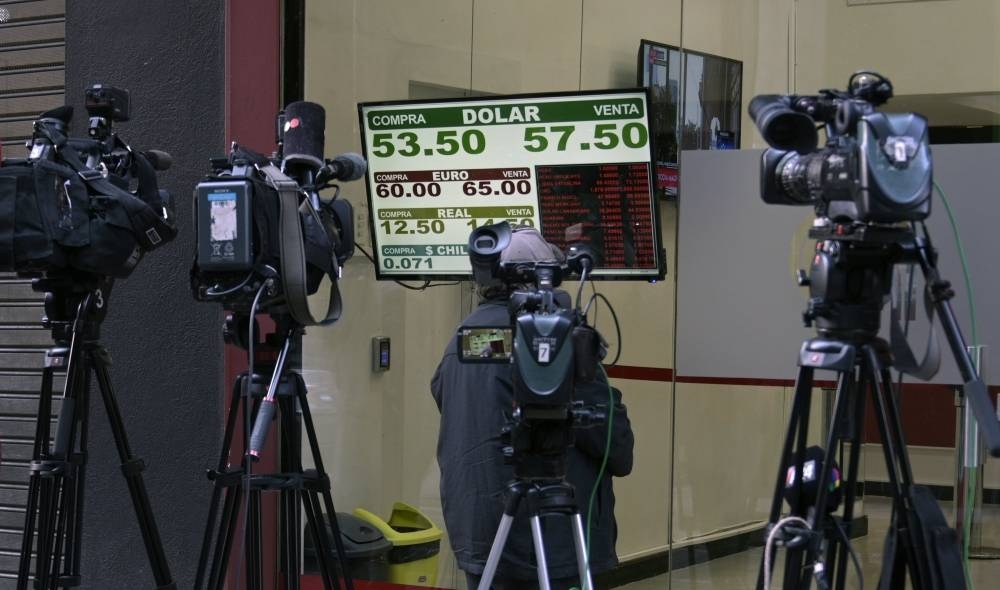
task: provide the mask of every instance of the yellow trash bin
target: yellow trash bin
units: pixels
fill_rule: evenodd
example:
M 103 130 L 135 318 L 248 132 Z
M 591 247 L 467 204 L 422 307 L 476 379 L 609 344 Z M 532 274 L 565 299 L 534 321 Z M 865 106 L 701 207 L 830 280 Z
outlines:
M 376 527 L 393 546 L 388 554 L 388 581 L 393 583 L 420 586 L 433 586 L 437 584 L 438 564 L 442 531 L 417 509 L 404 503 L 398 502 L 393 505 L 392 514 L 387 522 L 369 511 L 360 508 L 354 509 L 354 515 Z

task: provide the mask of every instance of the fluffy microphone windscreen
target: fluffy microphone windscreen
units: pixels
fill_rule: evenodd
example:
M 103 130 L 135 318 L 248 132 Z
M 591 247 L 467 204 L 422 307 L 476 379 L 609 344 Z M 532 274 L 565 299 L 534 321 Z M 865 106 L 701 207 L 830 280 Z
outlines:
M 284 159 L 285 164 L 300 164 L 318 168 L 324 165 L 323 154 L 324 150 L 325 110 L 321 105 L 310 102 L 301 101 L 291 103 L 285 107 L 285 117 L 283 147 Z

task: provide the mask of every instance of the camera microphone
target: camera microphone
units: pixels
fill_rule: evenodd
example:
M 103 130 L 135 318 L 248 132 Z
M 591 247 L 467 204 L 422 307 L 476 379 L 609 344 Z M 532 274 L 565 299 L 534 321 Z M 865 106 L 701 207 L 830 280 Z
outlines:
M 311 102 L 299 101 L 291 103 L 284 108 L 283 143 L 284 158 L 281 167 L 286 168 L 290 165 L 304 165 L 313 169 L 318 169 L 324 166 L 323 154 L 324 148 L 325 116 L 325 110 L 321 105 Z
M 169 169 L 172 165 L 172 157 L 169 153 L 159 150 L 149 150 L 141 152 L 143 155 L 154 169 L 158 171 L 164 171 Z
M 321 184 L 329 180 L 353 181 L 362 178 L 367 171 L 367 161 L 359 154 L 350 152 L 337 156 L 332 160 L 328 160 L 325 165 L 316 176 L 316 184 Z

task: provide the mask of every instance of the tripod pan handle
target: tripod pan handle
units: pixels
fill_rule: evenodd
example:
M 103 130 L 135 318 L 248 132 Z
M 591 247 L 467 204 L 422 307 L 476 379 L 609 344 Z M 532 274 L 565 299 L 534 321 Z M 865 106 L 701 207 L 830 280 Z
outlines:
M 259 459 L 261 451 L 266 441 L 269 428 L 275 413 L 276 405 L 276 400 L 265 397 L 262 401 L 251 435 L 249 454 L 251 458 L 255 460 Z

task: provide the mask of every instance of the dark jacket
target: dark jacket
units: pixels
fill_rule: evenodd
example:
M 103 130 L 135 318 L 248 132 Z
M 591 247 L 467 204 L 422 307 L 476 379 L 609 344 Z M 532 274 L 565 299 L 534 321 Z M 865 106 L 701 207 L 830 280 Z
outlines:
M 441 474 L 441 496 L 446 527 L 459 568 L 471 574 L 482 573 L 503 512 L 504 490 L 513 477 L 512 467 L 504 464 L 501 448 L 500 433 L 512 410 L 511 366 L 504 364 L 461 364 L 457 357 L 457 342 L 453 337 L 431 382 L 431 390 L 441 414 L 437 456 Z M 615 549 L 617 532 L 611 476 L 626 476 L 632 469 L 634 439 L 620 391 L 613 389 L 615 404 L 610 455 L 595 499 L 592 518 L 590 565 L 593 572 L 605 571 L 618 564 Z M 608 432 L 605 423 L 591 428 L 575 430 L 575 445 L 568 450 L 567 480 L 574 485 L 581 514 L 586 522 L 588 501 L 604 456 Z M 514 522 L 498 570 L 499 575 L 515 578 L 537 579 L 526 505 L 523 501 Z M 542 520 L 550 578 L 570 577 L 577 573 L 577 565 L 569 520 L 557 515 Z M 505 301 L 483 302 L 462 324 L 470 326 L 498 326 L 511 324 Z M 607 407 L 609 396 L 608 384 L 599 376 L 597 382 L 577 386 L 575 397 L 587 404 Z

